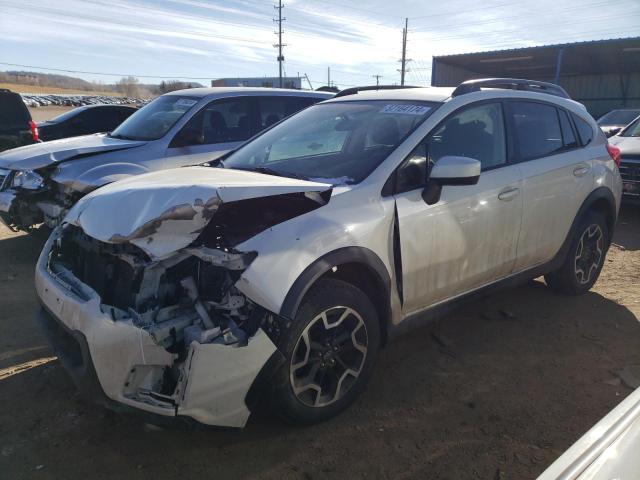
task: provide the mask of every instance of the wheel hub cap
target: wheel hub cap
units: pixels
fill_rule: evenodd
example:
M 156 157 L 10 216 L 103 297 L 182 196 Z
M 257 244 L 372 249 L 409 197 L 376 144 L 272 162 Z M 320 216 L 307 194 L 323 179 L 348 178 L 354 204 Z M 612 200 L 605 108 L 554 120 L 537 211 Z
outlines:
M 294 349 L 290 365 L 290 381 L 294 394 L 303 404 L 313 407 L 321 407 L 331 404 L 344 396 L 353 385 L 360 374 L 366 358 L 368 341 L 366 326 L 359 313 L 349 307 L 337 306 L 326 310 L 315 317 L 306 327 L 299 338 Z

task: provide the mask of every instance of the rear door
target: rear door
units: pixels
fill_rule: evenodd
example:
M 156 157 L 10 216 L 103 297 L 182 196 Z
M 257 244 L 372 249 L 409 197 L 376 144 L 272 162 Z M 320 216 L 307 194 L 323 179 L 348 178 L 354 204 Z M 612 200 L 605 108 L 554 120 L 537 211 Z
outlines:
M 592 162 L 587 153 L 581 146 L 571 115 L 565 110 L 553 104 L 536 101 L 514 100 L 506 103 L 513 127 L 516 152 L 523 175 L 523 195 L 524 205 L 522 225 L 515 270 L 520 271 L 550 261 L 558 251 L 566 236 L 580 206 L 593 188 L 593 175 Z
M 399 231 L 400 252 L 402 269 L 403 311 L 410 313 L 470 291 L 509 275 L 514 267 L 522 210 L 521 179 L 520 166 L 509 163 L 510 151 L 501 102 L 484 102 L 462 108 L 443 121 L 414 151 L 398 170 L 395 196 Z M 445 155 L 456 155 L 474 158 L 482 163 L 482 171 L 477 185 L 444 186 L 438 203 L 429 206 L 423 199 L 421 194 L 428 179 L 429 166 L 434 164 Z
M 254 97 L 234 97 L 214 100 L 197 112 L 173 138 L 166 152 L 166 168 L 198 164 L 213 160 L 236 148 L 253 135 L 257 130 L 256 103 Z

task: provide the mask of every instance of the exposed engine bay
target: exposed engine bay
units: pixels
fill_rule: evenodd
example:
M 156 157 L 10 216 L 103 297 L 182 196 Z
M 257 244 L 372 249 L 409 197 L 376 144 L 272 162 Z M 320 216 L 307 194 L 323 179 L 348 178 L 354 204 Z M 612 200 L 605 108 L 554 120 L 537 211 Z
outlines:
M 152 261 L 141 249 L 128 243 L 112 244 L 101 242 L 88 236 L 78 227 L 66 224 L 62 234 L 53 244 L 48 263 L 50 271 L 61 283 L 73 278 L 67 287 L 79 296 L 84 295 L 76 280 L 94 290 L 101 297 L 101 308 L 114 322 L 126 321 L 147 332 L 156 343 L 175 356 L 175 361 L 171 368 L 166 368 L 157 384 L 150 392 L 159 400 L 158 395 L 169 395 L 162 400 L 168 400 L 180 381 L 182 366 L 192 343 L 225 345 L 235 347 L 246 346 L 249 338 L 261 327 L 273 341 L 278 336 L 280 319 L 247 298 L 233 286 L 240 275 L 256 257 L 256 252 L 239 252 L 227 247 L 213 248 L 202 245 L 189 247 L 164 260 Z

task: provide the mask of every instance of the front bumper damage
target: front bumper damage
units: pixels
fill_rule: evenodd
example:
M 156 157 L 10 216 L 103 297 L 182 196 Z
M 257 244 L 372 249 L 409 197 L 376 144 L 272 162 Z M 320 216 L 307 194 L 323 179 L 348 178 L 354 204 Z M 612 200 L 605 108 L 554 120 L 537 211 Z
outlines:
M 132 307 L 108 305 L 95 290 L 79 279 L 69 267 L 58 246 L 64 234 L 64 228 L 58 227 L 43 249 L 36 268 L 36 290 L 43 307 L 39 316 L 60 358 L 81 391 L 109 407 L 129 407 L 163 417 L 188 417 L 202 424 L 229 427 L 243 427 L 248 419 L 257 388 L 284 359 L 263 327 L 274 321 L 271 314 L 242 298 L 231 288 L 220 298 L 213 299 L 200 291 L 204 282 L 216 282 L 215 275 L 227 267 L 239 272 L 252 257 L 207 249 L 180 252 L 173 258 L 159 262 L 151 261 L 142 271 L 143 278 L 128 285 L 136 294 L 138 312 Z M 167 291 L 166 279 L 180 277 L 186 260 L 189 272 L 194 264 L 201 270 L 199 279 L 187 274 L 182 280 L 179 294 Z M 80 272 L 107 298 L 120 288 L 96 283 L 98 276 Z M 128 276 L 117 269 L 126 268 L 124 263 L 113 263 L 105 269 L 115 268 L 120 282 Z M 138 261 L 130 251 L 121 251 L 118 256 L 133 265 Z M 87 259 L 86 270 L 99 268 L 91 259 Z M 145 289 L 151 288 L 158 293 L 149 294 Z M 206 273 L 205 264 L 212 266 Z M 165 301 L 156 297 L 164 295 Z

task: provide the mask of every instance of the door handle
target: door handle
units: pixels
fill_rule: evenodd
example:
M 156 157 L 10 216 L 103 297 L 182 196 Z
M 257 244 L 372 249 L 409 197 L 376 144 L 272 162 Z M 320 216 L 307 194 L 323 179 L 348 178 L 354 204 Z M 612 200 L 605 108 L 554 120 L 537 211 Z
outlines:
M 585 175 L 590 169 L 590 167 L 586 166 L 583 165 L 583 166 L 576 167 L 573 171 L 574 176 L 579 177 L 581 177 Z
M 520 188 L 515 187 L 511 187 L 513 188 L 508 188 L 499 193 L 498 198 L 499 200 L 504 201 L 509 201 L 516 197 L 519 193 Z

